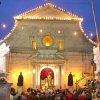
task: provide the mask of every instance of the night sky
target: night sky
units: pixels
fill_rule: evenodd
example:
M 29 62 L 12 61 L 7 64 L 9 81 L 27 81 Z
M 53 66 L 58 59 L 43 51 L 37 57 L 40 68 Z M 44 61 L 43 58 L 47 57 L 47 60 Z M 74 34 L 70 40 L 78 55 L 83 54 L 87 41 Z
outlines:
M 40 6 L 46 3 L 46 0 L 0 0 L 0 39 L 2 39 L 10 32 L 14 25 L 14 21 L 13 17 L 17 15 L 32 9 L 38 6 Z M 93 18 L 91 5 L 90 0 L 49 0 L 51 3 L 57 6 L 66 10 L 67 11 L 71 12 L 76 15 L 80 17 L 84 18 L 82 25 L 83 28 L 86 34 L 90 37 L 91 37 L 90 35 L 92 32 L 95 36 L 95 30 Z M 100 32 L 100 0 L 93 0 L 95 13 L 97 22 L 98 32 L 99 34 Z M 6 24 L 6 28 L 5 26 Z

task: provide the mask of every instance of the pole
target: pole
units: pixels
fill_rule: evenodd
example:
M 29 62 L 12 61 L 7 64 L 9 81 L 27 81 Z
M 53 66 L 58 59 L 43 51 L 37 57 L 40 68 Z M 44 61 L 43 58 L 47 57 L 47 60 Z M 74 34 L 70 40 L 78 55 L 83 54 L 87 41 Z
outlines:
M 94 20 L 95 27 L 97 38 L 97 44 L 99 52 L 98 50 L 99 53 L 98 56 L 100 55 L 100 43 L 99 38 L 97 25 L 95 13 L 94 8 L 93 0 L 91 0 L 92 11 Z M 97 57 L 99 63 L 100 65 L 99 59 Z
M 97 42 L 99 45 L 99 38 L 97 26 L 96 18 L 94 8 L 93 0 L 91 0 L 91 4 L 93 17 L 94 21 L 96 34 L 97 38 Z

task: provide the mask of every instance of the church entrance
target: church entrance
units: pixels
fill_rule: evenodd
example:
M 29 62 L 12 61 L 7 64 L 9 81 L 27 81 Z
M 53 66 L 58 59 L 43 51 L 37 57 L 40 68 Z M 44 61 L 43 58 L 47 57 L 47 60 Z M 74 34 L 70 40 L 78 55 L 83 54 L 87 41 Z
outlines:
M 40 85 L 41 89 L 42 89 L 45 90 L 43 89 L 53 88 L 54 86 L 54 73 L 52 69 L 50 68 L 45 68 L 41 71 L 40 76 Z

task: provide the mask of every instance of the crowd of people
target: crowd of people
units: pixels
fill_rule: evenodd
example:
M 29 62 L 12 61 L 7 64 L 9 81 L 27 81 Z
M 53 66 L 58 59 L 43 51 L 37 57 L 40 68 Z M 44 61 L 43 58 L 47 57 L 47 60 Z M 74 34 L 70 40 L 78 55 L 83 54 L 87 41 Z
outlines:
M 41 91 L 37 89 L 28 88 L 26 93 L 24 92 L 23 92 L 20 94 L 16 93 L 14 88 L 11 88 L 11 91 L 10 100 L 92 100 L 92 98 L 98 98 L 98 100 L 100 99 L 100 83 L 94 80 L 92 81 L 88 81 L 84 88 L 79 88 L 75 90 L 71 91 L 68 89 L 66 89 L 62 90 L 64 89 L 60 89 L 52 90 L 54 89 L 49 89 L 45 91 Z

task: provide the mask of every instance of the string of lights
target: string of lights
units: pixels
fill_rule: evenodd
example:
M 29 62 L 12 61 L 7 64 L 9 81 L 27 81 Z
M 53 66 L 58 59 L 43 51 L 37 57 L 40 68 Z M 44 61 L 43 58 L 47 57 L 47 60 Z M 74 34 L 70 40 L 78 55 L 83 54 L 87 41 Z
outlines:
M 39 5 L 51 2 L 51 3 L 55 4 L 55 2 L 58 6 L 60 2 L 63 4 L 60 4 L 62 8 L 68 8 L 64 6 L 72 5 L 76 5 L 74 6 L 78 5 L 80 6 L 80 5 L 84 6 L 86 3 L 86 7 L 87 5 L 88 7 L 90 2 L 85 0 L 86 1 L 79 1 L 81 0 L 77 1 L 79 0 L 75 1 L 70 0 L 69 2 L 69 0 L 65 1 L 67 0 L 63 1 L 57 0 L 58 1 L 54 0 L 55 1 L 51 0 L 40 0 L 42 1 L 38 0 L 39 1 L 35 1 L 35 3 L 33 1 L 29 1 L 28 3 L 29 5 L 29 2 L 33 2 L 34 5 L 36 5 L 34 6 Z M 5 26 L 1 24 L 3 22 L 1 21 L 0 22 L 0 40 L 2 36 L 2 38 L 7 34 L 9 34 L 5 32 L 8 32 L 8 29 L 10 32 L 9 27 L 11 26 L 6 24 L 10 24 L 8 23 L 4 20 L 3 24 L 4 22 Z M 88 36 L 91 38 L 93 38 L 93 37 L 95 34 L 96 33 L 92 31 L 93 29 L 92 27 L 92 30 L 87 30 L 89 32 L 86 32 Z M 3 7 L 2 5 L 6 5 L 7 4 L 7 0 L 6 2 L 1 0 L 0 1 L 0 9 L 2 12 L 1 8 Z M 75 13 L 75 9 L 72 7 L 70 8 L 72 9 L 71 12 L 73 10 Z M 44 18 L 47 19 L 48 20 L 49 19 L 53 19 L 49 17 Z M 64 19 L 58 18 L 56 19 L 58 20 L 62 20 Z M 35 19 L 42 19 L 38 17 L 39 18 L 35 17 L 37 18 L 32 18 Z M 30 19 L 30 17 L 26 17 L 26 19 Z M 9 6 L 7 5 L 8 6 L 3 6 L 6 7 L 4 9 Z M 24 4 L 22 1 L 20 2 Z M 69 20 L 67 19 L 65 18 L 65 20 Z M 85 28 L 83 29 L 86 31 Z M 5 16 L 7 14 L 6 12 Z M 87 24 L 88 27 L 89 26 L 88 24 Z M 20 3 L 19 1 L 18 3 Z M 78 6 L 77 8 L 79 8 Z M 20 12 L 22 12 L 21 10 Z M 86 27 L 88 28 L 88 29 L 90 28 Z M 17 6 L 17 3 L 16 4 Z M 70 21 L 70 18 L 69 19 Z

